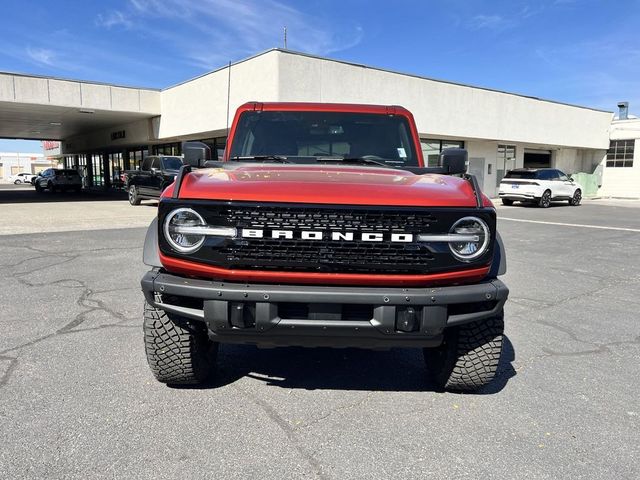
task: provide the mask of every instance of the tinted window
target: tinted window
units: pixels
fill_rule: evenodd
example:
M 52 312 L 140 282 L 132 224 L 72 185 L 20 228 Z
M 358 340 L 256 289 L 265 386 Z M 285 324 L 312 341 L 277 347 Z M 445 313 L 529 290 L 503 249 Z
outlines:
M 163 168 L 167 170 L 179 170 L 183 164 L 181 159 L 177 157 L 163 157 L 162 160 Z
M 555 170 L 540 170 L 539 169 L 537 178 L 541 180 L 553 180 L 558 178 L 558 176 Z
M 145 157 L 142 164 L 141 170 L 145 170 L 147 171 L 151 169 L 151 165 L 153 158 L 154 157 Z
M 67 169 L 63 170 L 60 170 L 61 174 L 66 175 L 78 175 L 78 173 L 76 170 L 72 169 Z
M 358 157 L 370 156 L 375 160 L 393 166 L 397 165 L 418 166 L 418 160 L 409 124 L 405 117 L 398 115 L 388 115 L 364 113 L 334 112 L 319 112 L 266 111 L 262 112 L 244 112 L 239 120 L 230 154 L 231 157 L 242 156 L 281 155 L 288 157 L 290 161 L 299 161 L 305 163 L 324 157 Z
M 152 163 L 151 168 L 154 169 L 160 169 L 160 159 L 156 157 L 154 157 Z
M 534 179 L 538 178 L 535 171 L 508 171 L 504 178 L 521 179 Z

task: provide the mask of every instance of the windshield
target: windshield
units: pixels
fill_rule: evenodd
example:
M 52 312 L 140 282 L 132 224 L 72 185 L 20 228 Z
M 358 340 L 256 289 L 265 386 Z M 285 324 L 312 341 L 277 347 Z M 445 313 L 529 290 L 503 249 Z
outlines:
M 312 161 L 321 161 L 322 157 L 335 158 L 355 159 L 364 157 L 389 166 L 419 166 L 409 124 L 406 118 L 402 116 L 364 113 L 271 111 L 255 112 L 243 112 L 239 120 L 233 141 L 230 157 L 271 156 L 269 155 L 283 156 L 292 162 L 305 163 Z
M 178 170 L 182 167 L 183 163 L 181 159 L 177 157 L 163 157 L 162 160 L 163 168 L 166 170 Z
M 536 172 L 534 171 L 510 171 L 503 177 L 505 178 L 522 179 L 536 179 Z

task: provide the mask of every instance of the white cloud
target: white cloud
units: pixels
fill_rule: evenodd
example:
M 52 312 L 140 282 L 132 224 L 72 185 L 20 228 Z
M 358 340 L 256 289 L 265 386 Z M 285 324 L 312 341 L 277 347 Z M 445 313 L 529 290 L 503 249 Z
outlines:
M 109 29 L 115 26 L 121 26 L 125 28 L 131 28 L 132 23 L 126 15 L 123 12 L 115 10 L 117 11 L 112 11 L 105 14 L 100 14 L 97 16 L 96 23 L 98 25 Z
M 50 66 L 54 65 L 56 56 L 54 52 L 48 49 L 42 48 L 37 48 L 27 47 L 26 52 L 29 58 L 35 62 L 39 64 Z
M 535 57 L 545 63 L 545 70 L 549 73 L 540 82 L 540 86 L 560 93 L 566 98 L 572 98 L 575 103 L 587 105 L 608 110 L 615 110 L 617 101 L 628 100 L 636 113 L 640 107 L 640 96 L 638 92 L 638 78 L 640 78 L 640 50 L 634 41 L 634 34 L 612 33 L 585 41 L 578 42 L 556 47 L 535 48 Z
M 206 68 L 219 66 L 229 60 L 250 55 L 269 48 L 283 47 L 283 27 L 287 26 L 288 48 L 314 54 L 328 54 L 351 48 L 361 42 L 364 34 L 363 28 L 348 21 L 337 24 L 335 19 L 313 17 L 291 6 L 276 0 L 130 0 L 124 12 L 114 11 L 99 16 L 98 23 L 107 28 L 120 23 L 125 26 L 135 24 L 137 31 L 159 39 L 182 53 L 188 62 Z M 148 20 L 167 21 L 161 28 L 147 28 Z
M 499 15 L 487 15 L 482 14 L 473 16 L 469 24 L 470 28 L 477 30 L 481 29 L 494 30 L 502 30 L 510 27 L 514 25 L 514 21 L 503 16 Z

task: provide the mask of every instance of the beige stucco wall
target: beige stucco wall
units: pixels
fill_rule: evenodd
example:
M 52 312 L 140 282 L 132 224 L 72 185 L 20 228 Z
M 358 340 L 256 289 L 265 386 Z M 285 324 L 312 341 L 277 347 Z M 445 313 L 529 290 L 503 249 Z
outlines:
M 441 82 L 327 60 L 290 54 L 276 51 L 268 55 L 278 56 L 280 68 L 279 96 L 280 101 L 309 101 L 393 104 L 401 105 L 411 110 L 415 117 L 420 132 L 428 132 L 433 137 L 445 135 L 471 139 L 498 139 L 505 142 L 520 142 L 535 144 L 602 149 L 608 147 L 608 130 L 612 117 L 611 113 L 561 104 L 505 93 Z
M 80 153 L 102 149 L 115 149 L 121 147 L 145 145 L 154 141 L 157 137 L 157 123 L 152 119 L 145 119 L 133 122 L 95 131 L 90 133 L 68 138 L 62 143 L 64 154 Z M 115 131 L 119 131 L 123 129 L 126 133 L 126 138 L 111 140 L 111 134 Z
M 197 133 L 215 132 L 225 128 L 227 124 L 227 92 L 229 73 L 228 67 L 164 90 L 161 95 L 162 115 L 159 130 L 159 138 L 170 138 Z M 278 65 L 279 56 L 271 52 L 233 65 L 231 69 L 231 81 L 229 109 L 229 125 L 237 107 L 248 101 L 278 101 L 279 70 Z
M 159 92 L 157 99 L 161 116 L 86 134 L 68 139 L 69 151 L 172 141 L 225 135 L 237 107 L 248 101 L 296 101 L 392 104 L 405 106 L 414 113 L 421 137 L 464 139 L 470 158 L 485 158 L 485 168 L 492 164 L 491 173 L 485 170 L 483 187 L 489 195 L 495 194 L 497 165 L 497 144 L 502 143 L 516 145 L 516 167 L 522 167 L 525 147 L 553 150 L 553 165 L 568 172 L 589 171 L 599 164 L 609 143 L 609 131 L 612 113 L 571 106 L 510 94 L 404 75 L 361 66 L 274 50 L 232 65 L 228 120 L 227 109 L 228 68 L 224 68 Z M 98 108 L 108 105 L 122 106 L 135 100 L 132 93 L 112 88 L 107 99 L 106 86 L 82 83 L 82 93 L 90 92 L 89 101 Z M 58 95 L 70 97 L 78 94 L 76 85 L 58 84 Z M 127 140 L 110 140 L 110 132 L 126 128 Z M 152 108 L 155 100 L 140 90 L 139 109 L 146 102 Z M 623 175 L 613 171 L 608 178 L 615 190 Z M 0 75 L 0 95 L 8 90 Z
M 262 101 L 295 101 L 393 104 L 405 106 L 414 113 L 419 130 L 435 138 L 443 136 L 471 139 L 498 139 L 504 142 L 604 149 L 608 147 L 608 131 L 612 113 L 576 107 L 509 94 L 425 79 L 344 63 L 274 50 L 231 66 L 230 117 L 240 104 L 253 100 Z M 226 126 L 227 86 L 227 67 L 201 77 L 165 90 L 161 93 L 162 111 L 159 133 L 160 138 L 171 138 L 196 132 L 216 131 Z
M 599 192 L 600 196 L 611 197 L 634 198 L 640 198 L 640 119 L 632 119 L 628 120 L 619 120 L 612 122 L 611 127 L 610 136 L 611 140 L 626 140 L 635 139 L 635 145 L 633 167 L 606 167 L 606 156 L 603 156 L 601 164 L 603 167 L 603 185 Z
M 0 74 L 0 101 L 28 104 L 46 105 L 101 110 L 156 114 L 160 114 L 160 92 L 154 90 L 125 87 L 79 81 L 11 74 Z

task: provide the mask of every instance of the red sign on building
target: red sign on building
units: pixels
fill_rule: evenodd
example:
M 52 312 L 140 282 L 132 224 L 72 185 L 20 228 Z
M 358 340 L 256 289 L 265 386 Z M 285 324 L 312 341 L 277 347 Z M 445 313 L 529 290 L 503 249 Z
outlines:
M 58 149 L 60 146 L 60 142 L 58 141 L 44 141 L 42 142 L 43 146 L 43 149 L 46 150 L 51 150 Z

